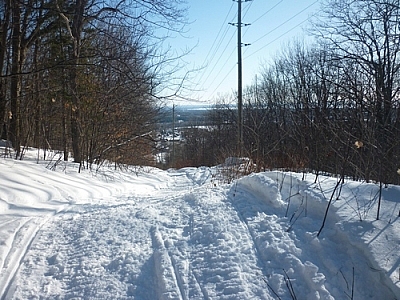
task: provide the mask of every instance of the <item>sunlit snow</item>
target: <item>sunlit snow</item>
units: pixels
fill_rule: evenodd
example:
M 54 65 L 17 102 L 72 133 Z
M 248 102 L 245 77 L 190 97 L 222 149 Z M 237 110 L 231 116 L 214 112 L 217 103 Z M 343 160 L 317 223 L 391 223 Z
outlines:
M 331 177 L 275 171 L 252 174 L 228 183 L 221 176 L 219 168 L 188 168 L 164 171 L 151 167 L 118 169 L 106 166 L 78 171 L 76 164 L 58 161 L 58 157 L 47 154 L 47 160 L 40 159 L 44 153 L 29 149 L 23 161 L 6 158 L 3 152 L 0 163 L 0 299 L 252 299 L 400 299 L 400 187 L 391 185 L 383 189 L 380 219 L 376 220 L 379 184 L 348 181 L 334 195 L 324 228 L 318 236 L 328 202 L 338 179 Z

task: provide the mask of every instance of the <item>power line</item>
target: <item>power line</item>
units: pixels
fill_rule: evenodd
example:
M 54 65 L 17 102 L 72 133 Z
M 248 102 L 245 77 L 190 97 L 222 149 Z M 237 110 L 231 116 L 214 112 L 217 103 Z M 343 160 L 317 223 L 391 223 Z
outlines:
M 284 25 L 302 13 L 318 2 L 318 0 L 316 0 L 316 1 L 309 5 L 305 8 L 299 12 L 288 19 L 287 20 L 276 27 L 262 36 L 256 40 L 251 43 L 253 44 L 264 38 L 266 36 L 270 34 Z M 308 17 L 307 21 L 309 19 Z
M 235 32 L 233 32 L 225 47 L 222 51 L 217 60 L 219 62 L 230 44 L 235 34 Z M 202 85 L 201 86 L 200 90 L 201 90 L 205 87 L 204 86 L 212 74 L 213 74 L 214 70 L 217 66 L 216 62 L 212 67 L 211 71 L 209 71 L 207 76 Z M 227 58 L 225 62 L 222 67 L 219 67 L 219 70 L 220 69 L 218 73 L 214 78 L 213 82 L 214 82 L 222 70 L 225 66 L 231 56 L 234 51 L 234 49 L 232 52 Z M 237 16 L 237 12 L 236 12 L 233 18 L 234 20 Z M 213 58 L 214 58 L 217 51 L 215 51 L 214 54 Z M 226 34 L 227 32 L 229 27 L 227 25 L 227 27 Z M 222 39 L 221 42 L 220 44 L 222 44 Z M 211 59 L 210 62 L 212 61 Z
M 247 14 L 254 2 L 253 0 L 248 0 L 243 2 L 249 2 L 247 1 L 251 2 L 247 7 L 247 8 L 243 15 L 243 18 L 245 18 Z
M 270 12 L 275 8 L 281 3 L 285 0 L 282 0 L 280 1 L 276 4 L 263 14 L 252 22 L 252 24 L 253 24 L 259 20 Z
M 234 51 L 234 48 L 233 50 L 224 62 L 223 67 L 219 66 L 215 63 L 212 68 L 202 86 L 203 87 L 214 72 L 215 68 L 218 67 L 219 69 L 217 75 L 213 77 L 212 83 L 219 81 L 218 85 L 214 88 L 212 92 L 209 96 L 210 98 L 214 94 L 225 81 L 232 71 L 237 64 L 233 65 L 230 69 L 225 75 L 222 80 L 217 80 L 220 74 L 226 66 L 232 55 Z M 264 38 L 268 35 L 282 27 L 289 22 L 314 5 L 319 1 L 317 0 L 312 3 L 274 28 L 254 41 L 253 44 L 258 42 Z M 254 55 L 263 49 L 267 47 L 275 42 L 310 19 L 312 15 L 305 20 L 297 24 L 293 27 L 281 34 L 281 35 L 250 54 L 244 58 L 244 60 Z M 280 0 L 280 1 L 254 20 L 253 24 L 261 19 L 266 15 L 278 7 L 284 0 Z M 223 56 L 226 52 L 227 48 L 229 44 L 233 38 L 234 34 L 233 34 L 226 45 L 224 49 L 219 56 L 217 61 L 220 61 Z M 251 5 L 254 3 L 252 2 L 247 8 L 244 14 L 245 15 L 250 11 Z M 218 46 L 213 53 L 212 60 L 214 58 L 219 48 Z M 204 72 L 201 78 L 203 78 L 206 72 Z M 245 35 L 248 30 L 248 28 L 245 32 Z M 223 39 L 219 41 L 222 43 Z M 248 48 L 249 51 L 252 48 Z M 243 2 L 247 1 L 241 0 Z M 232 5 L 230 10 L 231 12 Z
M 218 62 L 221 59 L 229 45 L 229 44 L 232 40 L 235 34 L 234 32 L 226 45 L 224 49 L 218 58 Z M 205 82 L 207 81 L 213 72 L 217 65 L 218 64 L 214 64 L 213 67 L 209 73 L 208 71 L 208 74 L 205 80 L 203 81 Z M 234 48 L 231 54 L 230 54 L 222 67 L 218 67 L 220 68 L 220 71 L 218 72 L 222 72 L 221 71 L 230 57 L 234 51 L 235 50 Z M 204 83 L 205 84 L 204 82 L 201 87 L 204 87 Z M 215 76 L 217 77 L 219 74 L 219 73 Z
M 309 17 L 301 22 L 297 24 L 282 34 L 273 40 L 268 43 L 257 50 L 245 57 L 244 59 L 246 59 L 252 56 L 260 51 L 265 48 L 272 44 L 278 40 L 291 31 L 297 28 L 301 25 L 308 21 L 311 18 L 316 14 L 314 14 Z
M 256 23 L 258 21 L 273 10 L 280 4 L 285 0 L 282 0 L 280 1 L 264 13 L 256 19 L 250 23 L 252 24 Z M 247 28 L 244 33 L 243 35 L 244 37 L 249 29 L 250 28 L 248 28 Z M 250 5 L 251 6 L 254 2 L 253 0 Z M 247 10 L 246 14 L 248 12 Z
M 216 91 L 221 85 L 229 75 L 232 71 L 236 65 L 235 63 L 220 82 L 216 88 L 215 88 L 211 94 L 214 94 Z M 226 61 L 225 60 L 224 66 L 225 66 L 227 62 L 232 55 L 236 49 L 233 49 L 233 50 Z M 214 79 L 216 79 L 223 69 L 224 68 L 220 68 L 220 70 L 218 74 L 216 75 Z
M 206 73 L 207 72 L 208 73 L 206 79 L 202 81 L 200 88 L 200 90 L 203 90 L 210 77 L 213 73 L 217 65 L 217 63 L 214 63 L 211 70 L 211 71 L 206 72 L 211 63 L 214 59 L 220 47 L 224 41 L 229 29 L 229 25 L 228 27 L 227 25 L 223 35 L 219 40 L 217 48 L 215 48 L 212 56 L 207 63 L 207 67 L 205 68 L 204 69 L 201 75 L 200 79 L 202 79 Z M 222 51 L 220 55 L 217 60 L 217 62 L 220 61 L 221 58 L 225 53 L 232 39 L 233 39 L 234 33 L 232 35 L 226 44 L 225 48 Z M 233 6 L 233 3 L 224 21 L 224 24 L 228 24 L 227 23 L 228 18 Z M 198 84 L 200 84 L 201 80 L 197 80 Z M 237 16 L 236 12 L 233 18 L 233 19 Z
M 204 76 L 210 63 L 213 61 L 226 35 L 227 31 L 226 29 L 224 33 L 224 34 L 221 39 L 220 39 L 217 47 L 215 48 L 211 57 L 207 62 L 207 66 L 201 74 L 200 78 L 199 79 L 198 81 L 199 83 Z M 230 59 L 234 51 L 234 49 L 227 57 L 227 58 L 222 66 L 222 67 L 218 65 L 219 70 L 217 74 L 213 77 L 215 79 L 211 82 L 215 82 L 218 77 L 223 70 Z M 214 73 L 214 71 L 217 66 L 217 64 L 213 64 L 213 68 L 209 71 L 207 76 L 205 80 L 203 82 L 199 90 L 203 90 L 204 86 L 208 80 Z M 226 51 L 230 44 L 235 34 L 236 33 L 233 33 L 225 47 L 219 56 L 217 60 L 218 61 L 220 61 L 223 56 L 225 55 Z M 225 75 L 225 76 L 223 80 L 219 83 L 217 87 L 212 94 L 214 93 L 217 88 L 221 85 L 229 74 L 230 74 L 231 70 Z M 244 16 L 248 13 L 253 3 L 251 0 L 251 4 L 245 9 Z M 231 7 L 224 22 L 226 22 L 226 21 L 231 10 L 233 6 L 232 4 Z M 207 59 L 211 52 L 211 48 L 207 55 Z M 238 13 L 237 11 L 234 17 L 235 19 Z M 250 1 L 248 0 L 241 0 L 244 2 Z M 216 41 L 216 39 L 213 44 L 214 46 Z M 221 32 L 221 28 L 219 32 Z
M 227 23 L 226 22 L 231 11 L 233 7 L 233 2 L 222 24 L 220 27 L 219 31 L 207 55 L 205 60 L 207 60 L 208 57 L 216 42 L 218 37 L 221 32 L 221 30 L 225 27 L 226 29 L 226 26 L 222 26 Z M 225 35 L 224 33 L 223 37 Z M 225 31 L 226 33 L 226 30 Z M 218 47 L 217 48 L 218 50 Z
M 203 66 L 205 66 L 205 68 L 201 74 L 201 75 L 198 81 L 200 82 L 203 77 L 205 73 L 206 69 L 211 61 L 213 60 L 226 35 L 228 31 L 229 26 L 224 26 L 225 23 L 226 25 L 227 20 L 232 9 L 234 4 L 232 2 L 232 4 L 221 26 L 220 27 L 219 31 L 211 47 L 208 52 L 204 61 Z M 217 46 L 214 50 L 212 55 L 210 59 L 208 60 L 210 54 L 214 47 L 223 28 L 225 28 L 225 30 L 218 42 Z
M 214 75 L 214 79 L 213 82 L 217 79 L 219 75 L 229 60 L 233 53 L 234 53 L 235 49 L 233 49 L 233 50 L 227 58 L 222 66 L 223 67 L 219 67 L 219 71 L 215 77 Z M 233 69 L 236 66 L 234 65 L 224 77 L 220 82 L 216 88 L 215 88 L 211 94 L 214 94 L 215 92 L 219 87 L 222 84 Z M 242 2 L 246 2 L 251 1 L 251 3 L 247 8 L 247 9 L 244 14 L 244 16 L 247 14 L 250 8 L 253 3 L 253 1 L 249 0 L 245 0 Z M 229 45 L 229 43 L 232 39 L 235 34 L 233 34 L 230 39 L 224 50 L 221 54 L 219 58 L 220 59 L 225 52 L 226 49 Z M 231 22 L 230 25 L 238 25 L 238 24 Z M 249 25 L 251 24 L 242 24 L 244 26 Z M 239 11 L 238 9 L 238 11 L 235 16 L 238 15 Z M 213 71 L 215 69 L 216 65 L 214 65 Z M 209 74 L 210 76 L 212 72 L 210 72 Z M 207 78 L 208 79 L 209 75 Z

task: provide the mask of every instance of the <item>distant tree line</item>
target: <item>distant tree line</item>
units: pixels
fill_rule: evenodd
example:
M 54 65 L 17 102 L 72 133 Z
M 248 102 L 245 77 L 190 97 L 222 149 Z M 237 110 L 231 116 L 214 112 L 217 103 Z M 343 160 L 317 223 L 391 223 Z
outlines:
M 325 0 L 319 17 L 313 20 L 312 33 L 317 41 L 311 45 L 294 41 L 270 64 L 264 68 L 253 84 L 244 91 L 244 134 L 245 154 L 256 163 L 258 168 L 284 168 L 294 170 L 309 170 L 339 174 L 367 181 L 374 180 L 385 183 L 399 183 L 400 153 L 400 59 L 400 1 L 390 0 L 367 0 L 363 1 L 345 0 Z M 211 130 L 194 129 L 187 137 L 185 159 L 199 165 L 221 163 L 224 157 L 236 154 L 237 113 L 227 105 L 218 105 L 209 114 Z M 228 102 L 233 99 L 224 99 Z
M 152 132 L 157 111 L 157 99 L 165 87 L 174 57 L 162 49 L 161 44 L 170 32 L 180 32 L 185 23 L 185 14 L 180 0 L 161 1 L 157 0 L 108 0 L 104 1 L 88 0 L 2 0 L 0 6 L 0 137 L 10 140 L 18 159 L 23 157 L 23 145 L 63 151 L 65 161 L 70 152 L 77 163 L 107 160 L 128 163 L 145 163 L 153 149 Z

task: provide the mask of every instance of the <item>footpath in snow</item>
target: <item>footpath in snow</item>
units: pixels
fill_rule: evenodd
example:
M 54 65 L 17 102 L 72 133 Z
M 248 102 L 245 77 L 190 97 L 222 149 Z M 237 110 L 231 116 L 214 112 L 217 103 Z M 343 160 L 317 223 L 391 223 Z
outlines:
M 384 189 L 380 221 L 375 219 L 378 185 L 347 181 L 338 199 L 334 201 L 321 234 L 317 237 L 328 202 L 336 184 L 336 178 L 320 177 L 315 181 L 314 175 L 277 172 L 266 172 L 247 176 L 227 184 L 220 178 L 218 168 L 191 168 L 163 171 L 152 168 L 139 168 L 120 170 L 101 168 L 96 171 L 83 171 L 79 173 L 73 164 L 60 164 L 56 166 L 48 161 L 37 163 L 28 158 L 24 162 L 0 157 L 0 299 L 264 299 L 400 299 L 400 226 L 399 214 L 400 190 L 396 185 Z

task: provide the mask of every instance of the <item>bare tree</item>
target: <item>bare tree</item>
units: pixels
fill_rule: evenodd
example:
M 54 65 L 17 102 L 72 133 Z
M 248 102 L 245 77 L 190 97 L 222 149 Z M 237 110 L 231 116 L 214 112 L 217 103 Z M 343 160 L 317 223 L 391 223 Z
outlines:
M 177 0 L 165 1 L 154 0 L 148 1 L 120 1 L 116 3 L 108 2 L 98 2 L 86 0 L 77 0 L 70 2 L 65 2 L 63 7 L 57 4 L 57 11 L 64 23 L 70 38 L 71 44 L 69 75 L 69 91 L 71 98 L 71 130 L 72 146 L 74 154 L 74 159 L 77 163 L 82 161 L 82 142 L 81 138 L 83 127 L 80 123 L 81 117 L 81 109 L 80 104 L 82 96 L 79 90 L 79 81 L 78 74 L 82 68 L 81 66 L 86 64 L 83 49 L 83 42 L 86 37 L 85 34 L 89 29 L 102 31 L 106 27 L 104 24 L 116 23 L 112 20 L 116 20 L 127 29 L 128 24 L 138 27 L 132 32 L 141 35 L 147 35 L 147 47 L 154 50 L 146 54 L 148 55 L 142 59 L 150 63 L 146 67 L 154 71 L 152 80 L 156 84 L 157 69 L 162 69 L 167 60 L 164 53 L 156 53 L 154 49 L 159 45 L 160 37 L 153 34 L 155 29 L 169 31 L 179 31 L 183 23 L 183 11 L 177 6 L 181 3 Z M 151 86 L 151 90 L 147 93 L 155 92 L 155 86 Z M 142 68 L 143 73 L 147 72 Z
M 108 0 L 104 1 L 88 0 L 6 0 L 1 2 L 0 13 L 0 120 L 2 137 L 10 138 L 18 156 L 22 158 L 21 145 L 56 149 L 64 151 L 64 159 L 68 159 L 68 153 L 72 150 L 75 161 L 81 163 L 85 161 L 91 162 L 109 159 L 127 163 L 151 161 L 153 126 L 153 119 L 160 99 L 165 97 L 164 89 L 176 85 L 174 95 L 183 83 L 174 76 L 182 57 L 163 45 L 164 41 L 172 34 L 181 34 L 186 23 L 184 1 L 178 0 L 161 1 L 157 0 Z M 3 121 L 7 123 L 7 132 L 3 131 Z
M 395 174 L 396 166 L 388 167 L 393 164 L 388 164 L 396 155 L 393 146 L 398 144 L 393 137 L 399 126 L 398 112 L 399 70 L 400 65 L 398 58 L 400 47 L 399 23 L 400 11 L 399 0 L 385 0 L 381 1 L 371 0 L 364 1 L 342 0 L 326 0 L 323 5 L 323 12 L 318 20 L 314 22 L 314 33 L 335 49 L 336 59 L 351 61 L 353 66 L 357 66 L 358 71 L 362 74 L 369 86 L 364 90 L 363 101 L 369 101 L 365 111 L 372 112 L 369 116 L 373 131 L 372 139 L 364 142 L 377 150 L 379 161 L 377 165 L 380 169 L 379 174 L 379 180 L 388 181 L 390 174 Z

